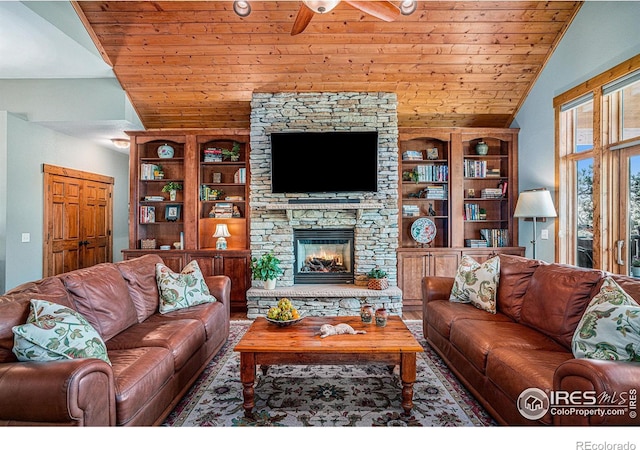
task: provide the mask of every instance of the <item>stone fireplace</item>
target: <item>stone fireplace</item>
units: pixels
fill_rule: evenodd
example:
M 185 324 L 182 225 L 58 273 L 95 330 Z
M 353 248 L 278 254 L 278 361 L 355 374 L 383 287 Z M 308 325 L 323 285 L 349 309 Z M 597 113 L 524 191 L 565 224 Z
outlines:
M 354 245 L 354 233 L 352 229 L 294 229 L 294 284 L 324 283 L 329 284 L 352 284 L 354 280 Z
M 250 199 L 251 211 L 250 247 L 252 256 L 258 257 L 267 252 L 272 252 L 281 260 L 284 273 L 278 280 L 278 286 L 274 292 L 263 289 L 262 282 L 256 280 L 247 294 L 248 317 L 253 318 L 264 315 L 268 309 L 284 296 L 291 298 L 300 309 L 311 315 L 358 315 L 360 306 L 364 302 L 385 307 L 393 313 L 400 314 L 402 305 L 401 293 L 397 287 L 396 250 L 399 238 L 398 221 L 398 160 L 397 99 L 394 93 L 371 93 L 343 92 L 339 93 L 254 93 L 251 105 Z M 270 133 L 284 131 L 378 131 L 378 187 L 377 192 L 276 194 L 271 193 L 270 164 Z M 311 250 L 306 245 L 296 241 L 296 232 L 348 230 L 353 234 L 351 249 L 340 255 L 334 265 L 349 265 L 348 278 L 329 281 L 310 270 L 301 271 L 302 267 L 296 257 Z M 373 291 L 352 284 L 354 276 L 365 274 L 377 266 L 388 272 L 390 288 L 384 291 Z M 341 155 L 328 153 L 326 158 L 335 158 L 338 164 Z M 300 149 L 300 158 L 304 160 L 304 149 Z

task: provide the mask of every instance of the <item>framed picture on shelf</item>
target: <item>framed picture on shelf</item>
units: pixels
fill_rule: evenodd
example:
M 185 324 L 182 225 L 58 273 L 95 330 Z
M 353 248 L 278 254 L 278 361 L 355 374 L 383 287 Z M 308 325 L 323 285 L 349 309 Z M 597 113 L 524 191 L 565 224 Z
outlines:
M 165 208 L 165 220 L 170 221 L 176 221 L 179 219 L 181 210 L 181 205 L 171 204 L 167 204 Z
M 428 148 L 427 151 L 427 159 L 430 160 L 435 160 L 439 159 L 439 152 L 437 147 L 432 147 L 434 148 Z

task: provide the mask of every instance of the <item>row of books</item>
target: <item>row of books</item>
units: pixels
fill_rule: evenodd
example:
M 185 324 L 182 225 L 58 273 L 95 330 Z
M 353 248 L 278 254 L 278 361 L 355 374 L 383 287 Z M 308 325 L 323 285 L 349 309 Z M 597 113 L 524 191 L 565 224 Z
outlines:
M 246 183 L 246 168 L 239 168 L 234 174 L 234 183 L 242 183 L 242 184 Z
M 465 203 L 464 208 L 464 216 L 465 220 L 486 220 L 486 214 L 480 212 L 481 208 L 479 204 L 471 203 Z
M 204 149 L 204 162 L 220 162 L 223 160 L 222 149 L 220 148 L 213 147 L 209 148 Z
M 489 247 L 507 247 L 510 245 L 509 238 L 508 229 L 481 229 L 480 234 L 483 239 L 486 240 Z
M 466 239 L 465 241 L 465 245 L 466 247 L 475 248 L 485 248 L 489 247 L 488 243 L 486 240 L 482 239 Z
M 486 160 L 476 160 L 464 159 L 464 177 L 469 178 L 500 177 L 500 168 L 489 168 Z
M 418 182 L 447 182 L 449 175 L 449 169 L 447 165 L 439 164 L 431 164 L 427 165 L 416 165 L 415 170 L 418 175 Z
M 152 180 L 156 179 L 154 173 L 158 168 L 159 167 L 155 164 L 147 163 L 143 163 L 140 165 L 141 169 L 140 179 L 143 180 Z
M 503 189 L 501 188 L 486 188 L 481 190 L 481 198 L 491 199 L 495 199 L 502 198 L 503 196 Z
M 424 189 L 425 193 L 424 198 L 428 199 L 441 200 L 446 200 L 448 195 L 447 191 L 447 187 L 444 185 L 429 185 Z
M 420 211 L 418 206 L 416 205 L 403 205 L 402 208 L 402 213 L 403 217 L 416 217 L 420 215 Z
M 142 205 L 144 206 L 140 206 L 140 224 L 155 223 L 156 221 L 155 210 L 155 206 L 146 206 Z
M 221 218 L 233 218 L 233 203 L 227 202 L 217 202 L 213 207 L 210 213 L 210 217 Z

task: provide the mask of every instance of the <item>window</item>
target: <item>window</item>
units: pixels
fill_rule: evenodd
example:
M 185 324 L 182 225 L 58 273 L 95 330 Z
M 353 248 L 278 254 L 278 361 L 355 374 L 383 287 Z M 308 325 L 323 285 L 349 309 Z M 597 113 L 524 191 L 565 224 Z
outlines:
M 630 260 L 640 253 L 640 56 L 639 55 L 553 99 L 556 111 L 558 186 L 558 234 L 556 258 L 558 262 L 626 274 L 630 274 Z

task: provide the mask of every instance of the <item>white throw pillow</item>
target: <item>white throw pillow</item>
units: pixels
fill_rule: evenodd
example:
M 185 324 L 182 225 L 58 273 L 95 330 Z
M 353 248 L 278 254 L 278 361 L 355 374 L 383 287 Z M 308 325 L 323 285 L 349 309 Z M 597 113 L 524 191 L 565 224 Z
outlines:
M 607 277 L 603 281 L 600 291 L 590 302 L 577 327 L 572 340 L 572 347 L 573 355 L 577 358 L 582 358 L 640 362 L 640 305 L 619 286 L 611 277 Z
M 162 263 L 156 263 L 156 277 L 159 293 L 159 313 L 165 313 L 197 305 L 216 301 L 215 297 L 211 295 L 202 273 L 196 260 L 187 264 L 180 273 L 176 273 Z
M 110 364 L 105 343 L 98 333 L 83 316 L 70 308 L 43 300 L 32 299 L 30 312 L 26 324 L 13 327 L 14 339 L 13 352 L 20 361 L 49 361 L 84 358 L 96 358 L 101 359 Z
M 496 314 L 496 298 L 500 272 L 500 260 L 498 256 L 493 257 L 481 264 L 475 261 L 471 256 L 464 255 L 457 270 L 449 300 L 453 302 L 470 303 L 476 307 L 485 311 Z

